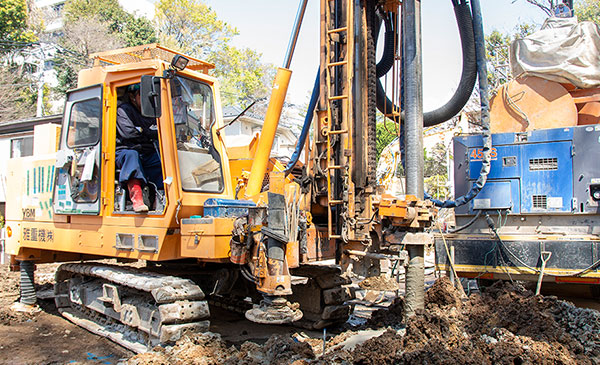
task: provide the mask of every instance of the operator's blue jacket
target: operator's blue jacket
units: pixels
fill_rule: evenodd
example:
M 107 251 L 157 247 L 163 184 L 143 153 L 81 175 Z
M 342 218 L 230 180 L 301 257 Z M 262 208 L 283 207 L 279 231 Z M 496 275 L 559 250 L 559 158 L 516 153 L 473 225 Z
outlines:
M 135 106 L 129 103 L 122 103 L 117 110 L 117 132 L 116 149 L 133 149 L 140 153 L 148 154 L 155 151 L 154 141 L 158 140 L 158 135 L 156 119 L 142 116 Z

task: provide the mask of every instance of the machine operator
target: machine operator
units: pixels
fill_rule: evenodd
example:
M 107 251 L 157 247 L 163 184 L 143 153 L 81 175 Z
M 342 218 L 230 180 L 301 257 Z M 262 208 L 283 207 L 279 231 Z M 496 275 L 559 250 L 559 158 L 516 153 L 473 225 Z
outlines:
M 135 213 L 147 212 L 149 208 L 144 202 L 142 189 L 146 184 L 153 183 L 158 190 L 163 188 L 163 182 L 160 157 L 158 151 L 158 131 L 156 119 L 142 116 L 140 98 L 140 84 L 134 84 L 127 87 L 124 101 L 117 109 L 116 167 L 120 172 L 118 178 L 120 184 L 126 184 Z

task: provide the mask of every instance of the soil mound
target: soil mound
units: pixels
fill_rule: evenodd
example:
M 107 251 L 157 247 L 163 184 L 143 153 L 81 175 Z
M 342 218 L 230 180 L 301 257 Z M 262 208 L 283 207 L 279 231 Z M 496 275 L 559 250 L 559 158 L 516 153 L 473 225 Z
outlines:
M 207 332 L 184 337 L 173 346 L 164 348 L 156 347 L 154 351 L 134 356 L 126 363 L 132 365 L 160 365 L 164 364 L 181 365 L 220 365 L 234 353 L 234 349 L 228 349 L 219 334 Z
M 396 299 L 388 309 L 376 311 L 368 323 L 367 327 L 389 328 L 382 334 L 351 347 L 339 346 L 356 334 L 350 330 L 331 340 L 324 355 L 316 358 L 320 344 L 316 339 L 304 340 L 300 337 L 272 336 L 263 346 L 247 341 L 238 349 L 226 346 L 218 334 L 206 334 L 180 340 L 175 346 L 155 351 L 154 356 L 147 354 L 135 356 L 128 364 L 250 364 L 362 364 L 464 364 L 468 363 L 487 364 L 600 364 L 600 313 L 594 310 L 578 308 L 571 304 L 553 297 L 536 296 L 519 286 L 508 283 L 498 283 L 481 293 L 464 299 L 446 277 L 438 280 L 427 292 L 425 310 L 420 311 L 406 323 L 403 322 L 404 304 L 403 299 Z
M 503 364 L 523 364 L 527 363 L 546 364 L 583 364 L 600 363 L 600 314 L 595 310 L 577 308 L 571 304 L 552 297 L 536 296 L 531 292 L 509 283 L 498 283 L 479 295 L 473 295 L 465 302 L 446 277 L 438 280 L 426 294 L 426 307 L 406 323 L 406 334 L 402 336 L 394 331 L 388 331 L 381 336 L 370 340 L 355 349 L 351 355 L 354 362 L 368 364 L 374 359 L 379 363 L 419 363 L 452 364 L 460 363 Z M 393 316 L 383 312 L 374 314 L 375 323 L 401 325 L 402 315 Z M 402 314 L 402 301 L 392 304 L 391 311 Z M 378 319 L 385 315 L 385 322 Z

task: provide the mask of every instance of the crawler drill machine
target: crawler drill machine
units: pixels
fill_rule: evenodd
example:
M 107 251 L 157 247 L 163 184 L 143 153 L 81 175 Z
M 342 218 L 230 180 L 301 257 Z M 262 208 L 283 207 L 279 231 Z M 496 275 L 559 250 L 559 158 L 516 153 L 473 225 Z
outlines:
M 155 44 L 93 54 L 93 67 L 80 71 L 77 89 L 68 91 L 61 130 L 56 131 L 57 150 L 9 161 L 6 250 L 21 267 L 25 281 L 31 280 L 33 264 L 64 262 L 56 271 L 55 304 L 67 319 L 136 351 L 145 351 L 148 345 L 175 341 L 186 331 L 206 331 L 209 327 L 209 303 L 242 312 L 248 319 L 261 323 L 289 323 L 318 329 L 346 322 L 352 310 L 351 277 L 379 276 L 381 258 L 406 261 L 408 313 L 423 306 L 423 245 L 433 242 L 424 229 L 431 224 L 434 208 L 423 197 L 422 111 L 420 81 L 420 1 L 321 0 L 321 60 L 310 106 L 296 152 L 287 166 L 269 157 L 291 74 L 289 68 L 307 1 L 301 3 L 283 68 L 278 68 L 261 135 L 245 147 L 226 147 L 218 80 L 208 72 L 215 66 Z M 115 156 L 117 108 L 127 87 L 140 82 L 142 115 L 157 118 L 159 139 L 156 148 L 161 158 L 163 185 L 146 185 L 145 196 L 148 213 L 134 213 L 126 189 L 118 183 Z M 386 195 L 377 187 L 375 177 L 376 152 L 375 129 L 378 91 L 384 91 L 378 78 L 387 73 L 397 101 L 382 100 L 387 116 L 399 122 L 403 116 L 408 191 L 402 196 Z M 386 34 L 385 65 L 375 60 L 375 42 L 385 23 Z M 404 111 L 396 109 L 402 83 Z M 105 258 L 117 258 L 117 265 L 97 262 Z M 47 142 L 55 136 L 38 132 Z M 145 262 L 143 268 L 130 263 Z M 326 259 L 337 264 L 322 265 Z M 297 161 L 304 148 L 304 160 Z M 467 3 L 452 1 L 463 8 Z M 399 31 L 401 17 L 404 31 Z

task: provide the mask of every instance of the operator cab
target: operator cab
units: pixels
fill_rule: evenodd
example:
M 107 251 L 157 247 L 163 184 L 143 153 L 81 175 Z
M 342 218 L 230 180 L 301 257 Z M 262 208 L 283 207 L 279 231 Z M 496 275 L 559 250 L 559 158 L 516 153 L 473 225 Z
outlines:
M 213 135 L 212 131 L 217 120 L 213 95 L 213 90 L 210 85 L 200 80 L 192 78 L 180 72 L 184 70 L 187 63 L 187 58 L 178 55 L 173 58 L 170 68 L 164 71 L 163 77 L 153 76 L 141 76 L 141 107 L 143 115 L 149 117 L 161 117 L 163 108 L 168 111 L 174 128 L 177 150 L 177 161 L 182 189 L 187 192 L 216 193 L 222 193 L 225 189 L 221 157 L 214 146 Z M 170 109 L 161 104 L 161 86 L 163 82 L 167 83 L 170 100 Z
M 148 141 L 145 145 L 142 152 L 141 146 L 126 142 L 121 134 L 128 133 L 126 126 L 120 126 L 120 119 L 127 107 L 130 112 L 136 103 L 134 95 L 139 92 L 139 83 L 136 83 L 117 88 L 117 107 L 118 111 L 115 123 L 114 122 L 116 139 L 115 147 L 116 153 L 114 184 L 115 184 L 115 213 L 125 213 L 130 214 L 134 212 L 133 204 L 127 184 L 127 181 L 122 181 L 124 177 L 132 170 L 126 166 L 118 166 L 123 163 L 119 155 L 125 151 L 128 153 L 139 153 L 139 158 L 140 162 L 144 161 L 142 174 L 146 180 L 142 187 L 143 202 L 149 209 L 147 214 L 158 214 L 162 213 L 166 204 L 165 192 L 165 188 L 163 180 L 164 172 L 159 143 L 160 137 L 160 131 L 157 131 L 158 135 L 156 139 L 143 138 Z M 154 118 L 146 118 L 150 122 L 152 120 L 158 130 L 158 121 Z M 153 160 L 153 164 L 146 163 L 151 157 Z M 137 115 L 142 116 L 138 111 Z
M 202 194 L 212 195 L 221 194 L 228 190 L 227 166 L 223 166 L 222 150 L 215 148 L 214 131 L 218 119 L 212 78 L 205 76 L 213 65 L 191 58 L 186 70 L 187 58 L 158 45 L 150 45 L 116 52 L 112 51 L 94 55 L 95 67 L 80 71 L 79 83 L 86 86 L 68 92 L 60 143 L 55 166 L 57 175 L 52 204 L 55 214 L 101 215 L 104 200 L 103 195 L 114 196 L 112 214 L 136 214 L 127 182 L 130 175 L 120 176 L 122 164 L 115 163 L 115 169 L 106 169 L 105 159 L 110 156 L 116 161 L 119 144 L 118 138 L 117 117 L 119 107 L 125 103 L 132 103 L 127 90 L 134 85 L 139 85 L 139 97 L 135 110 L 148 120 L 156 120 L 152 137 L 153 146 L 144 150 L 156 153 L 158 163 L 153 165 L 159 178 L 149 179 L 155 184 L 143 182 L 143 204 L 147 209 L 137 209 L 138 213 L 163 216 L 169 203 L 174 204 L 182 199 L 180 191 L 192 199 L 203 199 Z M 156 58 L 165 62 L 169 55 L 174 56 L 171 63 L 163 72 L 162 76 L 154 75 L 133 76 L 136 71 L 135 63 L 140 62 L 139 70 L 145 72 L 156 65 Z M 123 74 L 120 65 L 129 63 L 133 73 Z M 113 81 L 116 85 L 113 91 L 116 97 L 112 99 L 109 90 Z M 44 180 L 44 188 L 50 189 L 54 185 Z M 106 185 L 112 192 L 107 194 L 100 189 Z M 136 206 L 140 207 L 140 200 L 136 198 Z M 140 57 L 130 57 L 133 53 Z

